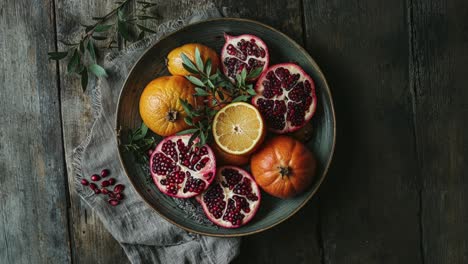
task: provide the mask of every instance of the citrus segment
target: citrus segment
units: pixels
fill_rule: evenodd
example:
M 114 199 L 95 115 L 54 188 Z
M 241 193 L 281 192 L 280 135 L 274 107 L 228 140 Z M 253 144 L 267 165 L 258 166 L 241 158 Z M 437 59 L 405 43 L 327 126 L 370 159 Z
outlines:
M 216 115 L 213 122 L 213 134 L 216 144 L 224 151 L 230 154 L 234 154 L 239 155 L 253 152 L 262 142 L 265 134 L 263 121 L 261 115 L 255 107 L 249 104 L 242 102 L 236 102 L 228 105 L 220 110 Z

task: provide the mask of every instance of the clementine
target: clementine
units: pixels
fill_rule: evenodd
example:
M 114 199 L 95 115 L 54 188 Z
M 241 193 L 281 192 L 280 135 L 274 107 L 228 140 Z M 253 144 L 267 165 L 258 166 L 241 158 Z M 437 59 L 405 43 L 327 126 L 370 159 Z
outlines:
M 204 64 L 210 57 L 212 64 L 211 74 L 213 74 L 217 71 L 219 63 L 219 58 L 217 53 L 212 49 L 204 45 L 196 43 L 189 43 L 174 49 L 168 54 L 167 59 L 167 64 L 169 72 L 173 75 L 178 75 L 182 76 L 191 75 L 183 66 L 183 61 L 181 55 L 182 53 L 186 55 L 192 62 L 195 62 L 195 51 L 197 47 L 199 51 L 201 57 Z
M 195 93 L 194 86 L 182 76 L 163 76 L 151 81 L 145 88 L 140 98 L 139 107 L 140 114 L 143 121 L 147 126 L 151 130 L 157 134 L 163 136 L 168 136 L 189 128 L 189 125 L 183 120 L 187 116 L 181 104 L 180 99 L 187 100 L 189 104 L 196 105 L 199 103 L 197 98 L 193 94 Z

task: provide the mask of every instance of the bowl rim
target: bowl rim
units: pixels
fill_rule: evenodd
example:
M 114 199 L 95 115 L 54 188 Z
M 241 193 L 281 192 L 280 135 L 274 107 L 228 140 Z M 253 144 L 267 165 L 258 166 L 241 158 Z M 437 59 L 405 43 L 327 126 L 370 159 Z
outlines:
M 119 160 L 128 179 L 140 197 L 154 210 L 162 217 L 169 222 L 189 232 L 214 237 L 239 237 L 256 234 L 272 228 L 288 220 L 307 204 L 316 193 L 326 177 L 332 160 L 334 155 L 336 139 L 336 119 L 332 94 L 327 81 L 321 69 L 315 61 L 305 49 L 289 36 L 274 28 L 266 24 L 254 20 L 242 18 L 233 18 L 223 17 L 221 18 L 213 18 L 193 23 L 186 25 L 181 28 L 162 37 L 155 43 L 146 49 L 139 58 L 135 61 L 126 77 L 120 90 L 115 115 L 115 126 L 117 147 Z M 174 35 L 185 29 L 185 28 L 209 22 L 215 22 L 217 21 L 231 21 L 252 23 L 276 32 L 284 37 L 294 45 L 298 49 L 305 53 L 307 59 L 311 61 L 319 76 L 323 81 L 324 85 L 323 89 L 328 93 L 330 102 L 331 110 L 330 112 L 333 123 L 333 135 L 332 140 L 331 153 L 324 167 L 322 175 L 314 185 L 312 192 L 305 198 L 303 202 L 286 217 L 268 226 L 253 231 L 230 234 L 224 234 L 199 231 L 190 228 L 176 222 L 163 214 L 148 200 L 144 196 L 139 189 L 135 187 L 135 183 L 129 175 L 127 168 L 124 163 L 122 157 L 120 145 L 120 133 L 119 114 L 121 106 L 121 100 L 123 91 L 129 81 L 130 74 L 147 53 L 151 49 L 161 41 Z

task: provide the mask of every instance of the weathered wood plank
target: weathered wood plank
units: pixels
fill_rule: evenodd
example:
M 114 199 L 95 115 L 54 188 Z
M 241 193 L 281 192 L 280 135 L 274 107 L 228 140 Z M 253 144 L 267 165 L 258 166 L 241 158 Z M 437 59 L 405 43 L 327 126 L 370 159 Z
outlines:
M 317 199 L 313 199 L 308 205 L 301 209 L 299 213 L 284 223 L 268 231 L 255 235 L 243 238 L 240 255 L 234 263 L 320 263 L 321 259 L 321 253 L 319 241 L 318 226 L 318 207 Z M 298 43 L 303 44 L 302 11 L 301 1 L 269 1 L 268 4 L 261 1 L 233 0 L 217 1 L 216 3 L 219 8 L 225 7 L 229 15 L 252 19 L 268 24 L 285 33 L 297 41 Z
M 411 2 L 410 11 L 412 22 L 412 32 L 413 47 L 411 72 L 414 91 L 417 143 L 422 171 L 422 230 L 424 258 L 425 263 L 468 263 L 468 180 L 467 176 L 468 166 L 467 160 L 468 154 L 468 92 L 466 82 L 468 58 L 468 29 L 467 24 L 468 2 L 462 0 L 454 1 L 427 1 L 415 0 Z
M 73 263 L 127 263 L 128 261 L 121 247 L 104 227 L 98 217 L 80 198 L 76 192 L 72 170 L 72 162 L 70 158 L 73 150 L 87 135 L 93 119 L 91 109 L 90 88 L 87 93 L 83 94 L 79 78 L 75 76 L 66 75 L 66 65 L 62 62 L 60 66 L 60 85 L 61 89 L 62 115 L 65 154 L 67 167 L 70 197 L 70 232 L 73 248 L 72 253 Z M 117 5 L 112 0 L 100 1 L 56 0 L 57 28 L 58 40 L 67 40 L 72 41 L 78 39 L 83 30 L 80 24 L 92 24 L 92 16 L 104 15 Z M 64 45 L 59 42 L 59 49 L 65 49 Z
M 334 97 L 337 114 L 337 147 L 329 176 L 319 194 L 320 199 L 322 235 L 324 246 L 324 263 L 421 263 L 419 208 L 419 179 L 413 127 L 411 95 L 409 87 L 408 65 L 409 47 L 405 3 L 401 1 L 369 0 L 351 1 L 304 0 L 306 44 L 308 50 L 322 68 L 329 82 Z
M 55 42 L 53 2 L 49 0 L 26 1 L 21 0 L 0 1 L 0 82 L 2 86 L 0 92 L 0 187 L 0 263 L 68 263 L 70 259 L 70 249 L 67 216 L 67 198 L 65 173 L 62 144 L 59 97 L 57 84 L 56 63 L 47 61 L 47 52 L 54 49 Z

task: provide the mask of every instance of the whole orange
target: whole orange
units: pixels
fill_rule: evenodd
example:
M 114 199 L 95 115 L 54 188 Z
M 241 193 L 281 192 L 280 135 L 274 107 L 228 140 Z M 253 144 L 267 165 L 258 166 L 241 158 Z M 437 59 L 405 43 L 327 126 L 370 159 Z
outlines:
M 250 159 L 250 155 L 236 155 L 227 153 L 221 149 L 219 147 L 216 143 L 214 143 L 209 146 L 211 146 L 216 158 L 216 163 L 220 165 L 231 165 L 240 166 L 248 164 Z
M 300 142 L 288 136 L 277 136 L 266 141 L 261 149 L 252 155 L 251 162 L 251 171 L 258 185 L 266 192 L 276 197 L 283 198 L 289 198 L 301 193 L 309 187 L 314 177 L 316 169 L 316 160 L 312 153 Z
M 183 61 L 181 55 L 183 52 L 195 65 L 195 51 L 197 47 L 199 51 L 202 61 L 206 64 L 207 59 L 210 58 L 212 63 L 211 75 L 217 71 L 219 63 L 219 58 L 217 53 L 212 49 L 204 45 L 196 43 L 189 43 L 174 49 L 168 54 L 167 59 L 167 64 L 169 72 L 173 75 L 177 75 L 181 76 L 192 75 L 183 66 Z
M 187 80 L 183 77 L 179 76 L 164 76 L 151 81 L 145 88 L 140 98 L 139 107 L 140 114 L 143 121 L 148 127 L 151 130 L 157 134 L 163 136 L 168 136 L 189 128 L 189 125 L 185 123 L 184 118 L 187 116 L 180 102 L 180 99 L 187 100 L 189 104 L 196 105 L 198 104 L 196 97 L 192 95 L 195 93 L 194 86 Z

